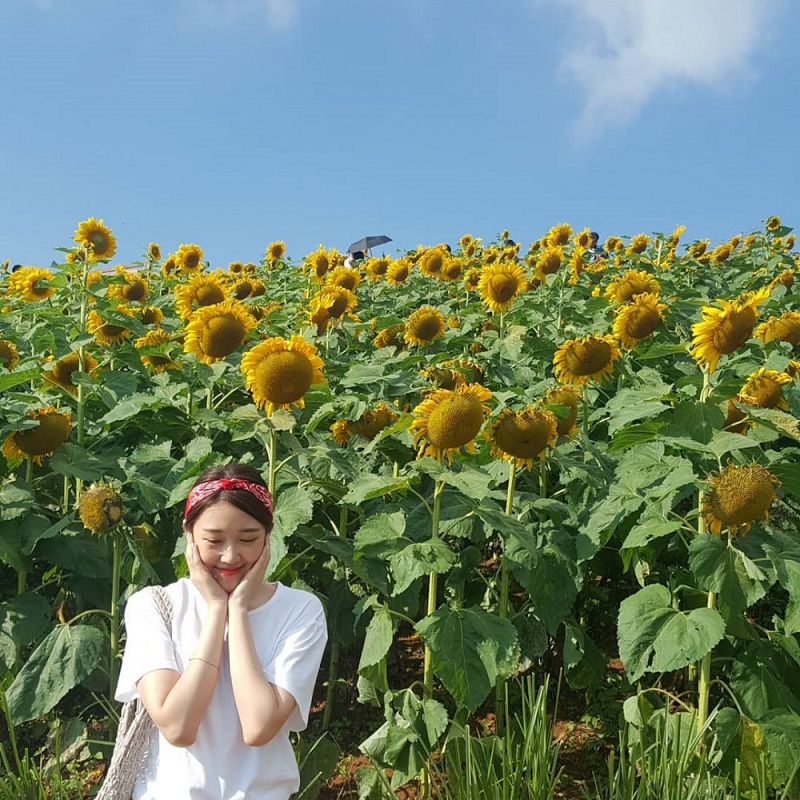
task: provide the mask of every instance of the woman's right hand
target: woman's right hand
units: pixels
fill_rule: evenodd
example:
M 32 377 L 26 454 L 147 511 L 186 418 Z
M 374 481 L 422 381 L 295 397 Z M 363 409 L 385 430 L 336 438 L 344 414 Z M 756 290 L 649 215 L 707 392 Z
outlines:
M 187 541 L 186 558 L 191 580 L 209 606 L 217 604 L 222 605 L 227 609 L 228 595 L 215 579 L 211 572 L 202 560 L 191 533 L 187 533 Z

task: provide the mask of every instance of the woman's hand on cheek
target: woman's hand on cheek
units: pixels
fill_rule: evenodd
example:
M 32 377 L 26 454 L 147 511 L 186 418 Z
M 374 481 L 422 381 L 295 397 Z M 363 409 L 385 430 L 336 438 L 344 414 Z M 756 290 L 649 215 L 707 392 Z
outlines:
M 230 603 L 236 604 L 248 610 L 257 607 L 263 600 L 263 593 L 265 574 L 269 563 L 270 553 L 269 542 L 266 538 L 261 554 L 230 595 Z
M 186 558 L 192 582 L 200 592 L 208 605 L 219 603 L 227 604 L 228 594 L 218 583 L 209 569 L 201 558 L 191 532 L 187 532 L 187 541 Z

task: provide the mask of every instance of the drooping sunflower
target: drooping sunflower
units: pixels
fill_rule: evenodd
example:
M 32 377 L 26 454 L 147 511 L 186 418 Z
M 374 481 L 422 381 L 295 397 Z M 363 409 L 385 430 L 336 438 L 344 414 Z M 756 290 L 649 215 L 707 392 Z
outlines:
M 733 249 L 729 243 L 724 243 L 719 245 L 711 251 L 710 258 L 713 263 L 718 265 L 725 262 L 730 256 Z
M 231 289 L 231 295 L 234 300 L 243 300 L 253 295 L 254 289 L 255 288 L 253 279 L 248 277 L 235 281 Z
M 74 395 L 77 394 L 77 386 L 73 381 L 73 373 L 79 370 L 80 362 L 79 355 L 77 351 L 62 357 L 54 362 L 50 370 L 44 372 L 42 376 L 45 381 L 59 386 Z M 84 351 L 83 362 L 83 372 L 91 375 L 95 374 L 98 367 L 98 361 L 90 354 Z
M 611 280 L 605 292 L 605 297 L 611 302 L 626 303 L 639 294 L 660 294 L 660 284 L 653 276 L 643 270 L 628 270 L 622 275 L 618 275 Z
M 361 276 L 359 270 L 351 267 L 339 266 L 331 270 L 328 274 L 326 280 L 326 285 L 333 286 L 338 286 L 348 290 L 354 293 L 361 280 Z
M 94 484 L 81 495 L 78 505 L 78 510 L 80 518 L 86 528 L 94 533 L 103 534 L 108 533 L 113 530 L 122 519 L 123 511 L 123 503 L 121 495 L 114 489 L 106 484 Z
M 432 392 L 419 404 L 413 410 L 414 420 L 409 428 L 414 432 L 415 445 L 418 449 L 418 458 L 428 454 L 441 461 L 445 456 L 450 464 L 454 455 L 464 446 L 470 452 L 474 452 L 474 440 L 483 426 L 486 414 L 491 410 L 484 403 L 492 397 L 491 392 L 479 384 L 457 386 L 454 390 L 439 389 Z
M 580 385 L 586 383 L 591 379 L 601 381 L 613 373 L 613 363 L 621 357 L 621 353 L 614 338 L 610 335 L 600 336 L 593 335 L 567 340 L 557 350 L 553 359 L 556 377 L 560 382 Z
M 577 387 L 566 384 L 549 390 L 542 401 L 544 406 L 565 406 L 567 411 L 566 416 L 557 416 L 557 436 L 571 436 L 576 429 L 576 425 L 580 392 Z
M 477 268 L 469 268 L 464 277 L 464 282 L 465 288 L 469 291 L 476 291 L 479 287 L 481 276 L 481 270 Z
M 86 249 L 93 259 L 106 260 L 112 258 L 116 251 L 116 241 L 110 229 L 103 224 L 103 219 L 98 220 L 92 217 L 79 223 L 73 238 L 77 243 Z
M 470 259 L 476 256 L 480 249 L 482 240 L 479 238 L 477 239 L 473 239 L 464 245 L 462 245 L 462 252 L 465 257 Z
M 777 232 L 780 228 L 782 224 L 780 217 L 776 215 L 771 215 L 773 216 L 768 217 L 765 223 L 765 227 L 768 232 L 773 233 Z
M 390 258 L 381 256 L 383 257 L 370 258 L 366 263 L 365 269 L 369 280 L 372 281 L 377 281 L 381 280 L 386 276 L 390 263 Z
M 255 278 L 250 278 L 251 290 L 250 297 L 259 297 L 265 295 L 267 290 L 266 285 L 262 281 Z
M 438 247 L 431 247 L 424 250 L 419 260 L 419 266 L 421 273 L 427 277 L 440 278 L 441 274 L 447 256 L 447 252 L 444 248 Z
M 167 278 L 171 277 L 178 269 L 178 263 L 174 254 L 169 254 L 166 259 L 162 262 L 160 270 L 162 277 Z
M 307 255 L 304 260 L 305 265 L 315 283 L 322 283 L 325 279 L 326 274 L 332 266 L 332 260 L 326 250 L 320 244 L 317 250 Z
M 492 456 L 513 462 L 517 466 L 526 466 L 530 471 L 534 458 L 544 459 L 547 447 L 554 447 L 557 435 L 557 418 L 552 412 L 530 406 L 517 412 L 505 407 L 491 427 Z
M 435 307 L 426 305 L 412 312 L 406 320 L 404 338 L 407 343 L 421 346 L 428 345 L 445 334 L 445 320 L 441 311 Z
M 168 353 L 166 347 L 172 340 L 172 335 L 163 329 L 155 328 L 136 340 L 135 345 L 136 349 L 149 351 L 156 350 L 160 352 L 148 352 L 140 354 L 140 359 L 145 366 L 150 366 L 156 374 L 168 369 L 176 369 L 180 367 Z
M 187 284 L 175 286 L 174 291 L 176 312 L 182 320 L 186 320 L 199 308 L 215 305 L 224 302 L 228 297 L 226 288 L 219 274 L 211 273 L 201 273 L 192 276 Z
M 322 287 L 310 301 L 309 306 L 312 313 L 324 308 L 330 320 L 340 320 L 346 315 L 353 317 L 353 313 L 359 303 L 356 294 L 346 288 L 336 284 L 329 284 Z
M 703 511 L 708 528 L 714 535 L 720 535 L 725 527 L 734 536 L 738 533 L 745 534 L 750 530 L 751 524 L 755 521 L 769 518 L 768 510 L 776 496 L 773 488 L 781 484 L 769 471 L 759 464 L 753 464 L 738 466 L 730 464 L 718 473 L 708 477 L 706 490 L 703 497 Z
M 87 320 L 87 328 L 88 332 L 94 335 L 95 341 L 99 344 L 107 346 L 121 344 L 130 334 L 130 329 L 124 326 L 108 320 L 95 310 L 91 310 L 88 315 Z M 132 316 L 131 312 L 122 305 L 116 309 L 117 313 L 125 314 L 127 316 Z
M 519 264 L 501 261 L 483 268 L 479 282 L 480 295 L 484 303 L 489 306 L 494 313 L 504 312 L 508 310 L 523 287 L 525 282 L 525 272 Z
M 587 265 L 585 259 L 586 249 L 578 245 L 576 245 L 570 257 L 570 277 L 569 281 L 570 285 L 576 285 L 578 282 L 580 274 L 583 272 Z
M 270 416 L 278 408 L 288 409 L 293 405 L 304 408 L 304 395 L 313 384 L 326 382 L 322 372 L 323 362 L 317 355 L 316 347 L 304 340 L 302 336 L 295 335 L 288 341 L 279 337 L 270 338 L 257 345 L 245 354 L 242 359 L 241 368 L 246 377 L 246 387 L 251 392 L 255 404 Z
M 788 410 L 788 405 L 782 394 L 783 386 L 792 383 L 792 379 L 788 374 L 762 367 L 748 377 L 738 396 L 739 401 L 762 408 Z
M 710 243 L 710 239 L 705 239 L 703 240 L 699 240 L 689 245 L 688 252 L 690 256 L 696 259 L 704 255 Z
M 439 389 L 443 389 L 454 390 L 457 386 L 466 384 L 467 382 L 463 374 L 456 370 L 443 367 L 432 366 L 421 370 L 422 376 L 433 384 L 434 388 Z
M 672 252 L 676 251 L 681 237 L 686 230 L 686 226 L 681 224 L 676 227 L 667 239 L 667 243 L 668 247 Z
M 50 284 L 50 280 L 54 277 L 54 273 L 49 269 L 25 266 L 18 269 L 9 276 L 7 287 L 8 294 L 18 296 L 28 302 L 36 302 L 47 298 L 54 294 L 55 290 Z
M 196 244 L 181 244 L 178 249 L 175 255 L 175 259 L 178 269 L 184 273 L 193 273 L 202 269 L 203 265 L 204 251 Z
M 709 373 L 713 373 L 721 355 L 729 355 L 741 346 L 751 337 L 758 313 L 757 306 L 764 298 L 764 294 L 757 294 L 747 298 L 730 301 L 723 299 L 716 300 L 722 308 L 702 307 L 703 320 L 692 325 L 693 333 L 691 355 L 700 365 L 707 365 Z
M 794 347 L 800 344 L 800 312 L 794 311 L 786 311 L 779 317 L 773 317 L 767 320 L 756 328 L 755 335 L 766 343 L 776 339 L 780 341 L 788 342 Z
M 650 237 L 642 232 L 632 237 L 628 246 L 628 253 L 641 254 L 646 250 L 650 243 Z
M 27 415 L 38 423 L 36 427 L 28 428 L 10 433 L 3 444 L 2 451 L 7 458 L 16 460 L 30 455 L 35 463 L 41 464 L 43 458 L 50 455 L 67 440 L 71 431 L 71 414 L 67 412 L 61 412 L 52 406 L 30 410 Z
M 142 302 L 146 299 L 149 289 L 147 281 L 141 276 L 134 272 L 127 270 L 123 266 L 118 266 L 115 271 L 117 282 L 110 284 L 108 290 L 108 296 L 125 303 L 132 302 Z M 121 278 L 123 282 L 119 281 Z
M 387 271 L 387 281 L 394 286 L 398 286 L 405 282 L 410 276 L 412 268 L 412 264 L 410 260 L 405 258 L 401 258 L 392 262 Z
M 782 285 L 788 290 L 792 289 L 794 282 L 795 269 L 789 269 L 783 271 L 776 276 L 771 283 L 771 288 L 773 288 L 777 285 Z
M 450 257 L 446 259 L 441 272 L 442 279 L 446 281 L 456 281 L 460 279 L 462 271 L 462 262 L 455 258 Z
M 156 262 L 161 260 L 161 249 L 159 244 L 155 243 L 150 243 L 148 247 L 148 258 L 152 261 Z
M 620 342 L 623 348 L 633 348 L 644 339 L 651 335 L 663 319 L 663 311 L 667 308 L 666 304 L 660 303 L 658 294 L 647 293 L 645 294 L 638 294 L 627 304 L 619 309 L 613 325 L 613 334 Z
M 286 246 L 284 242 L 279 240 L 271 242 L 268 246 L 265 253 L 265 260 L 271 264 L 284 258 L 286 251 Z
M 195 353 L 200 360 L 209 364 L 222 360 L 242 346 L 248 333 L 257 325 L 256 321 L 238 301 L 230 299 L 218 304 L 200 308 L 193 313 L 187 326 L 183 351 Z
M 342 419 L 336 421 L 331 427 L 332 436 L 335 442 L 343 446 L 347 444 L 353 437 L 358 436 L 371 441 L 383 430 L 392 424 L 398 419 L 398 415 L 384 403 L 379 403 L 376 407 L 363 413 L 358 420 L 353 421 Z
M 539 279 L 542 283 L 546 283 L 547 276 L 554 274 L 560 269 L 563 261 L 564 252 L 562 247 L 558 246 L 549 246 L 541 251 L 536 259 L 536 263 L 534 276 Z
M 16 365 L 19 361 L 19 354 L 16 345 L 11 341 L 4 339 L 0 339 L 0 366 L 10 371 L 13 370 Z
M 403 335 L 405 331 L 405 323 L 399 323 L 387 327 L 381 330 L 373 339 L 373 345 L 377 348 L 381 348 L 393 346 L 399 350 L 404 348 L 406 344 Z
M 144 325 L 159 325 L 163 318 L 163 313 L 160 308 L 153 306 L 144 306 L 135 309 L 134 314 L 142 323 Z
M 587 227 L 575 235 L 573 242 L 576 247 L 584 248 L 588 248 L 590 241 L 590 229 Z
M 572 236 L 573 232 L 571 226 L 567 223 L 561 223 L 551 228 L 547 235 L 548 246 L 562 247 L 568 244 Z

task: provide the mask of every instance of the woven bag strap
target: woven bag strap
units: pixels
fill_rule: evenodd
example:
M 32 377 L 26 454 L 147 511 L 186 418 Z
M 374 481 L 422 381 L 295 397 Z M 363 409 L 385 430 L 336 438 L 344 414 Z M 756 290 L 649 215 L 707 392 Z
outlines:
M 162 616 L 166 623 L 168 628 L 171 627 L 173 616 L 173 608 L 171 599 L 165 588 L 159 585 L 150 587 L 151 593 Z

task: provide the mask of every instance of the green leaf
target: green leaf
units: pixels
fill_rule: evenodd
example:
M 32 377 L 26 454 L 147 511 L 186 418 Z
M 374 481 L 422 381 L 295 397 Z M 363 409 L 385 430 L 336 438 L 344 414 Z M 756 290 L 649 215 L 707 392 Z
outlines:
M 457 560 L 455 553 L 449 548 L 445 542 L 438 538 L 419 543 L 411 543 L 390 558 L 390 569 L 394 582 L 392 596 L 399 595 L 407 589 L 416 579 L 432 573 L 442 574 L 447 572 Z
M 82 446 L 72 442 L 66 442 L 56 450 L 48 461 L 49 466 L 56 472 L 65 476 L 79 478 L 86 481 L 99 481 L 108 473 L 114 470 L 116 465 L 114 462 L 108 463 L 99 458 Z
M 442 481 L 456 488 L 465 495 L 470 498 L 480 501 L 488 495 L 490 490 L 490 485 L 493 481 L 491 476 L 475 468 L 465 468 L 459 472 L 444 472 L 441 476 Z
M 0 376 L 0 392 L 5 391 L 21 384 L 26 383 L 38 378 L 41 374 L 40 368 L 33 368 L 5 374 Z
M 773 475 L 781 481 L 781 489 L 790 494 L 796 499 L 800 499 L 800 462 L 778 462 L 770 465 L 769 470 Z
M 563 654 L 565 673 L 571 687 L 587 689 L 596 686 L 606 667 L 606 658 L 586 633 L 579 627 L 568 621 L 565 624 L 565 632 Z
M 706 446 L 706 450 L 711 453 L 719 460 L 725 454 L 752 447 L 758 447 L 760 443 L 739 434 L 726 431 L 718 431 Z
M 298 486 L 292 486 L 281 489 L 276 498 L 274 510 L 274 525 L 270 537 L 270 564 L 266 574 L 271 574 L 289 550 L 286 542 L 295 532 L 299 525 L 306 523 L 310 520 L 313 514 L 313 501 L 310 493 L 305 489 Z
M 734 694 L 744 713 L 750 718 L 759 722 L 773 712 L 790 710 L 796 714 L 800 714 L 800 682 L 797 663 L 788 657 L 777 643 L 761 640 L 748 642 L 736 653 L 730 673 L 730 683 Z
M 9 481 L 0 488 L 0 520 L 9 520 L 16 519 L 21 516 L 28 513 L 33 506 L 35 501 L 35 497 L 30 487 L 26 484 L 20 481 Z
M 99 629 L 88 625 L 58 625 L 33 652 L 13 681 L 7 692 L 7 700 L 15 725 L 47 714 L 74 687 L 83 681 L 96 669 L 107 652 L 106 637 Z
M 672 424 L 661 432 L 668 437 L 672 431 L 682 436 L 688 436 L 707 445 L 724 424 L 724 415 L 716 403 L 693 401 L 683 401 L 675 405 Z
M 347 504 L 357 506 L 368 500 L 383 496 L 392 492 L 407 489 L 409 485 L 409 478 L 397 478 L 390 476 L 382 476 L 370 474 L 366 474 L 356 478 L 341 501 Z
M 695 537 L 689 548 L 689 564 L 698 581 L 699 587 L 718 594 L 720 599 L 730 610 L 732 614 L 739 614 L 765 595 L 773 581 L 744 553 L 735 547 L 733 542 L 727 543 L 719 537 L 706 534 Z
M 654 540 L 674 533 L 680 530 L 682 523 L 678 520 L 666 520 L 658 508 L 650 506 L 642 515 L 638 522 L 631 528 L 622 545 L 622 549 L 640 548 L 645 546 Z
M 442 607 L 416 624 L 415 629 L 430 648 L 432 666 L 435 673 L 458 704 L 473 712 L 487 696 L 499 677 L 510 673 L 514 666 L 517 644 L 516 630 L 509 621 L 495 616 L 479 607 L 456 609 Z
M 394 635 L 394 626 L 392 616 L 387 606 L 377 607 L 366 630 L 364 643 L 357 672 L 361 673 L 368 668 L 377 664 L 383 660 L 391 647 Z
M 672 608 L 670 591 L 664 586 L 653 584 L 644 588 L 621 602 L 618 620 L 618 639 L 620 655 L 631 683 L 639 680 L 645 672 L 668 672 L 681 668 L 699 660 L 723 638 L 725 630 L 724 620 L 716 610 L 705 608 L 696 609 L 686 613 Z
M 16 596 L 0 605 L 0 673 L 12 668 L 18 651 L 28 646 L 45 634 L 50 625 L 50 605 L 41 595 L 29 592 Z

